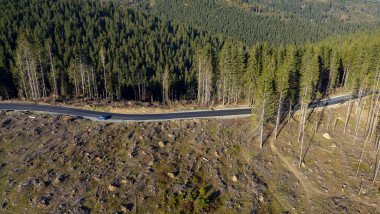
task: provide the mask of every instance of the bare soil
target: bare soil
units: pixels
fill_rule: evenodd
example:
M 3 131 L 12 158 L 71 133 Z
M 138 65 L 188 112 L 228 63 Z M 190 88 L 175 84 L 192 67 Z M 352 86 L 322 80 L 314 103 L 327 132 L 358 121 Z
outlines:
M 333 108 L 317 111 L 320 118 L 319 130 L 314 134 L 315 127 L 314 114 L 309 119 L 303 157 L 304 162 L 302 168 L 298 167 L 300 145 L 297 141 L 298 133 L 298 114 L 294 116 L 289 123 L 285 123 L 276 141 L 271 135 L 262 149 L 256 140 L 258 131 L 252 128 L 250 118 L 176 121 L 168 122 L 136 123 L 120 123 L 98 122 L 72 117 L 11 111 L 0 111 L 0 197 L 0 212 L 11 213 L 158 213 L 279 213 L 283 212 L 298 213 L 379 213 L 380 182 L 378 177 L 373 185 L 372 178 L 374 167 L 373 144 L 368 142 L 358 178 L 354 178 L 362 143 L 366 117 L 362 117 L 362 124 L 358 141 L 353 145 L 354 126 L 356 121 L 354 111 L 347 132 L 343 133 L 343 120 L 339 119 L 334 131 L 332 123 L 327 131 L 327 116 Z M 346 105 L 336 107 L 331 123 L 337 118 L 345 118 Z M 330 133 L 331 139 L 323 138 L 324 133 Z

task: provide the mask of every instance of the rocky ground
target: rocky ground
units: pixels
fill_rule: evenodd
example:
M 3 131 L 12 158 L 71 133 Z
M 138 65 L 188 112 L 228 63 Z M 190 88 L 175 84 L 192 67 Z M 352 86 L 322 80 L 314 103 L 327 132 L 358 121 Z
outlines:
M 360 177 L 356 182 L 352 176 L 360 147 L 354 148 L 349 143 L 341 149 L 340 140 L 349 141 L 350 135 L 341 135 L 339 122 L 334 131 L 329 131 L 330 141 L 322 136 L 327 133 L 325 120 L 321 120 L 319 131 L 313 136 L 314 126 L 310 124 L 307 144 L 309 148 L 302 167 L 298 169 L 297 160 L 300 145 L 295 140 L 298 121 L 296 116 L 283 129 L 277 141 L 268 140 L 264 148 L 259 148 L 258 143 L 252 139 L 256 132 L 250 125 L 250 118 L 203 120 L 194 120 L 146 123 L 118 123 L 98 122 L 66 116 L 37 114 L 25 112 L 1 111 L 0 119 L 0 212 L 9 213 L 196 213 L 278 213 L 282 212 L 311 213 L 351 213 L 355 212 L 376 213 L 380 191 L 378 181 L 371 185 L 370 180 L 372 156 L 365 157 L 360 173 Z M 364 185 L 362 195 L 357 194 L 361 180 Z

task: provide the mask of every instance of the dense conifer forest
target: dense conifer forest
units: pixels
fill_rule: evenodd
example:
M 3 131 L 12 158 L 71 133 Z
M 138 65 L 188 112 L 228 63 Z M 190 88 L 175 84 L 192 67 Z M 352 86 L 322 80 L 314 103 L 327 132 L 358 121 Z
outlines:
M 170 69 L 171 99 L 190 98 L 196 93 L 196 74 L 192 71 L 194 49 L 209 42 L 214 47 L 219 47 L 220 42 L 202 31 L 180 24 L 174 24 L 135 10 L 117 6 L 113 2 L 61 0 L 57 1 L 23 0 L 21 1 L 1 1 L 0 6 L 1 10 L 0 43 L 1 73 L 0 94 L 5 98 L 19 96 L 28 99 L 38 99 L 43 96 L 78 96 L 119 98 L 144 100 L 149 96 L 156 100 L 161 96 L 161 80 L 165 68 Z
M 268 112 L 262 115 L 270 117 L 277 108 L 281 115 L 281 106 L 288 106 L 303 100 L 305 105 L 319 94 L 328 96 L 337 86 L 352 91 L 362 91 L 365 83 L 368 88 L 379 68 L 379 39 L 377 30 L 368 31 L 350 36 L 336 37 L 314 45 L 310 43 L 297 46 L 289 45 L 276 48 L 266 43 L 259 43 L 249 46 L 244 43 L 231 41 L 220 36 L 216 37 L 186 25 L 163 20 L 155 16 L 108 1 L 72 1 L 68 0 L 50 1 L 3 1 L 0 6 L 2 10 L 0 51 L 1 63 L 0 96 L 6 99 L 17 97 L 30 100 L 38 100 L 48 96 L 87 97 L 113 99 L 131 99 L 145 101 L 195 100 L 204 105 L 209 105 L 217 102 L 223 104 L 237 103 L 244 100 L 253 105 L 272 106 Z
M 306 41 L 316 42 L 335 34 L 344 34 L 356 32 L 365 29 L 372 29 L 379 26 L 380 10 L 380 2 L 370 1 L 365 2 L 353 0 L 347 1 L 285 1 L 237 0 L 156 0 L 154 1 L 128 1 L 128 5 L 174 20 L 204 29 L 214 34 L 218 34 L 226 36 L 236 41 L 242 41 L 248 45 L 253 45 L 258 42 L 262 43 L 267 42 L 276 46 L 291 44 L 299 45 L 308 42 Z

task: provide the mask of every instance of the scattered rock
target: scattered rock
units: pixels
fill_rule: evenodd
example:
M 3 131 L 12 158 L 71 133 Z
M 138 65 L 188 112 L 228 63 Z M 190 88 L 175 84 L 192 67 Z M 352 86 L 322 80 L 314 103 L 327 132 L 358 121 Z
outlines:
M 41 208 L 43 208 L 49 205 L 51 200 L 53 199 L 50 197 L 40 197 L 36 199 L 36 207 Z
M 170 172 L 166 174 L 168 175 L 168 176 L 173 179 L 177 177 L 179 173 L 180 172 Z
M 161 148 L 162 148 L 166 145 L 161 141 L 158 143 Z
M 232 180 L 233 182 L 237 182 L 238 180 L 237 176 L 235 174 L 233 177 L 232 175 Z
M 302 160 L 301 165 L 304 169 L 305 167 L 305 162 L 303 161 Z
M 219 151 L 215 151 L 215 155 L 218 159 L 220 156 L 218 152 Z
M 133 203 L 129 203 L 127 204 L 121 205 L 121 208 L 124 213 L 127 213 L 133 210 L 134 204 Z
M 174 138 L 174 135 L 170 134 L 167 135 L 169 136 L 167 137 Z
M 109 190 L 111 191 L 115 191 L 117 188 L 117 186 L 110 184 L 108 187 Z
M 260 194 L 259 201 L 262 203 L 264 203 L 264 197 L 261 195 Z
M 330 140 L 332 138 L 330 134 L 329 133 L 325 133 L 324 135 L 323 133 L 323 137 L 326 139 Z

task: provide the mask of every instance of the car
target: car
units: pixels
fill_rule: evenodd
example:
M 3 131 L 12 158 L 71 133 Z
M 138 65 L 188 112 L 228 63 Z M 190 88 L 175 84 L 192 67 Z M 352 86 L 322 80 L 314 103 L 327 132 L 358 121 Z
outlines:
M 97 119 L 100 120 L 106 120 L 111 118 L 111 116 L 109 115 L 100 115 L 102 116 L 98 116 Z

